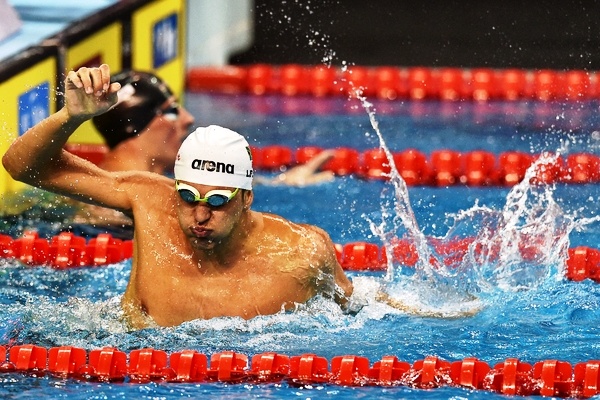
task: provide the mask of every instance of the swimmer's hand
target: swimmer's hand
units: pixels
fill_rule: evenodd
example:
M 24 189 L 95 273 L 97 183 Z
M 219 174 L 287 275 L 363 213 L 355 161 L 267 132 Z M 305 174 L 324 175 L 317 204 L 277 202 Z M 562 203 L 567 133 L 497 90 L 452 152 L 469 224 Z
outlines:
M 444 311 L 424 310 L 407 304 L 397 299 L 392 298 L 390 295 L 380 290 L 376 296 L 376 300 L 384 303 L 394 308 L 416 316 L 436 318 L 456 318 L 471 317 L 478 313 L 481 309 L 480 305 L 473 306 L 472 308 L 464 310 L 448 311 Z
M 318 183 L 332 181 L 334 178 L 334 173 L 331 171 L 318 171 L 328 160 L 332 158 L 334 154 L 334 150 L 324 150 L 305 163 L 294 167 L 279 175 L 269 182 L 267 184 L 280 185 L 297 186 L 301 187 Z
M 108 65 L 103 64 L 99 67 L 90 68 L 84 67 L 80 68 L 76 71 L 70 71 L 65 81 L 65 93 L 66 109 L 71 117 L 84 120 L 103 113 L 107 111 L 117 103 L 117 93 L 120 88 L 120 83 L 110 83 L 110 69 Z

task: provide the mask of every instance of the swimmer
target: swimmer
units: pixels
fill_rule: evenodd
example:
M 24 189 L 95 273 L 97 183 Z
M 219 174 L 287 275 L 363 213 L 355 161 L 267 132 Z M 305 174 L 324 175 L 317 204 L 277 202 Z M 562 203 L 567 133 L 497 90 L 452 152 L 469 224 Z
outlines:
M 189 133 L 194 123 L 194 117 L 180 104 L 170 88 L 164 81 L 154 74 L 146 72 L 127 70 L 111 76 L 111 83 L 119 83 L 121 87 L 117 94 L 117 104 L 105 113 L 93 117 L 92 122 L 103 138 L 109 150 L 98 165 L 108 171 L 124 171 L 131 170 L 146 171 L 162 174 L 172 174 L 173 161 L 182 142 Z M 78 208 L 73 217 L 72 223 L 78 226 L 93 225 L 96 231 L 109 231 L 113 234 L 130 234 L 132 222 L 130 217 L 118 211 L 97 206 L 89 205 Z
M 111 77 L 111 83 L 117 82 L 121 85 L 116 105 L 105 113 L 93 117 L 92 122 L 103 138 L 109 150 L 99 165 L 103 169 L 110 171 L 123 171 L 132 170 L 147 171 L 168 175 L 172 174 L 174 160 L 182 141 L 189 133 L 195 121 L 193 116 L 180 104 L 167 84 L 156 75 L 148 72 L 133 71 L 129 70 L 117 74 Z M 304 164 L 296 166 L 273 178 L 255 177 L 255 183 L 275 185 L 304 186 L 334 180 L 334 174 L 330 171 L 319 170 L 335 153 L 331 150 L 324 150 Z
M 195 121 L 193 116 L 180 104 L 170 88 L 165 82 L 153 73 L 128 70 L 111 76 L 111 83 L 119 83 L 121 87 L 117 93 L 117 104 L 105 113 L 93 117 L 92 122 L 104 140 L 109 149 L 99 165 L 103 169 L 110 171 L 126 171 L 130 170 L 147 171 L 167 175 L 172 175 L 174 160 L 180 145 L 190 132 Z M 329 171 L 319 171 L 323 164 L 333 156 L 333 151 L 325 150 L 304 164 L 296 166 L 272 178 L 256 176 L 253 184 L 303 186 L 334 180 L 334 174 Z M 86 225 L 94 225 L 93 231 L 109 231 L 114 235 L 127 235 L 133 222 L 129 217 L 118 211 L 90 205 L 78 209 L 73 217 L 72 223 L 82 229 Z
M 93 117 L 92 122 L 103 138 L 109 150 L 98 166 L 108 171 L 122 171 L 131 170 L 148 171 L 160 174 L 172 174 L 173 161 L 182 142 L 189 133 L 194 123 L 194 117 L 180 103 L 166 83 L 153 73 L 134 71 L 123 71 L 111 77 L 111 83 L 119 83 L 121 87 L 117 94 L 117 104 L 107 112 Z
M 67 140 L 83 122 L 106 112 L 117 104 L 120 83 L 110 81 L 110 68 L 105 64 L 97 68 L 83 68 L 68 73 L 65 84 L 65 106 L 33 127 L 13 142 L 3 157 L 4 168 L 17 180 L 82 201 L 124 212 L 134 217 L 134 252 L 129 282 L 122 298 L 122 306 L 130 326 L 137 329 L 155 325 L 174 326 L 190 320 L 227 316 L 247 319 L 291 309 L 317 295 L 331 298 L 344 307 L 354 287 L 337 261 L 333 243 L 325 231 L 315 226 L 294 223 L 279 216 L 251 210 L 253 171 L 250 149 L 242 136 L 230 130 L 216 126 L 198 128 L 183 141 L 175 158 L 174 179 L 147 171 L 108 171 L 63 150 Z

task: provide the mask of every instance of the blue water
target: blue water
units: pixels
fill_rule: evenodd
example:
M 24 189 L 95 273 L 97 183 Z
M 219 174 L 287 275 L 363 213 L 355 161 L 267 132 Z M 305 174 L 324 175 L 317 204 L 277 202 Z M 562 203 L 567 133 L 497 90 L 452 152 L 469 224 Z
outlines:
M 600 358 L 599 332 L 600 308 L 600 286 L 590 281 L 574 282 L 563 279 L 564 253 L 553 247 L 541 266 L 522 262 L 513 265 L 507 259 L 475 266 L 471 260 L 464 260 L 465 268 L 449 271 L 447 275 L 426 279 L 398 265 L 391 283 L 384 273 L 350 273 L 363 308 L 356 316 L 344 315 L 336 305 L 318 298 L 294 312 L 251 319 L 224 318 L 189 322 L 177 327 L 127 332 L 119 320 L 118 297 L 125 289 L 130 268 L 129 261 L 103 267 L 58 271 L 45 267 L 26 267 L 11 260 L 0 260 L 0 342 L 31 343 L 47 347 L 73 345 L 89 350 L 110 345 L 126 352 L 147 346 L 171 352 L 193 348 L 207 355 L 230 349 L 250 356 L 270 350 L 293 356 L 311 352 L 330 359 L 338 355 L 354 354 L 367 357 L 372 363 L 390 354 L 410 363 L 432 355 L 451 361 L 475 356 L 492 366 L 514 356 L 530 364 L 552 358 L 575 363 Z M 600 153 L 596 104 L 573 105 L 529 103 L 386 103 L 373 104 L 381 133 L 392 152 L 412 147 L 427 153 L 442 148 L 464 151 L 484 148 L 497 154 L 508 150 Z M 568 246 L 599 247 L 600 223 L 577 223 L 599 215 L 598 185 L 559 185 L 547 188 L 526 188 L 526 215 L 503 215 L 512 188 L 410 187 L 410 203 L 420 230 L 428 237 L 461 236 L 491 238 L 481 234 L 483 224 L 491 222 L 500 227 L 494 241 L 510 235 L 511 217 L 519 222 L 514 230 L 545 235 L 564 235 Z M 219 124 L 241 131 L 255 145 L 283 144 L 292 148 L 314 144 L 325 148 L 350 147 L 360 150 L 379 147 L 379 140 L 360 102 L 341 99 L 298 99 L 275 97 L 260 98 L 188 94 L 186 104 L 200 125 Z M 105 384 L 32 377 L 21 374 L 0 374 L 0 394 L 4 398 L 24 398 L 36 396 L 77 399 L 210 397 L 215 398 L 397 398 L 502 397 L 493 393 L 446 387 L 428 391 L 399 387 L 350 388 L 327 385 L 303 390 L 283 384 Z M 393 210 L 395 195 L 389 182 L 364 181 L 355 177 L 338 177 L 334 182 L 304 188 L 256 186 L 254 209 L 276 213 L 295 221 L 316 224 L 328 231 L 335 243 L 366 241 L 382 244 L 368 223 L 387 220 L 386 230 L 402 237 L 406 232 L 382 212 Z M 408 316 L 374 300 L 374 294 L 381 285 L 403 299 L 422 299 L 424 305 L 460 309 L 465 291 L 479 297 L 483 310 L 473 317 L 451 319 Z M 46 236 L 54 234 L 69 224 L 64 217 L 37 222 Z M 538 226 L 526 218 L 538 208 L 549 212 Z M 24 226 L 35 226 L 36 221 L 14 221 L 13 234 Z M 503 267 L 515 273 L 510 279 L 494 273 Z M 444 304 L 433 304 L 442 297 Z

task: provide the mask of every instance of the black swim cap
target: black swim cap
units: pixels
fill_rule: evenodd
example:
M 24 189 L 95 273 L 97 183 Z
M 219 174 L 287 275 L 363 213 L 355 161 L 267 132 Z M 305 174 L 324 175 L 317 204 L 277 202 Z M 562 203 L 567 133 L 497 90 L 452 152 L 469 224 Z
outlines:
M 139 134 L 153 120 L 160 108 L 173 94 L 167 85 L 155 75 L 147 72 L 125 71 L 111 77 L 111 82 L 118 82 L 122 85 L 118 95 L 118 102 L 116 106 L 107 112 L 92 119 L 95 126 L 103 137 L 107 145 L 112 149 L 120 143 Z

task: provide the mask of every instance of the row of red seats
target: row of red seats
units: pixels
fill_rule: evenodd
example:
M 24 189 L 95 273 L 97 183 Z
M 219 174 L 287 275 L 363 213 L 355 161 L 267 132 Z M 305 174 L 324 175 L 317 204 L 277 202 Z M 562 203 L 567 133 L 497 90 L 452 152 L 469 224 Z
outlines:
M 15 258 L 28 265 L 49 265 L 58 269 L 74 267 L 103 265 L 115 263 L 132 257 L 133 251 L 133 241 L 113 238 L 111 234 L 101 234 L 86 243 L 85 238 L 77 236 L 69 232 L 63 232 L 53 237 L 49 240 L 40 237 L 36 231 L 27 231 L 20 238 L 14 239 L 8 235 L 0 234 L 0 258 Z
M 366 96 L 389 100 L 403 99 L 418 100 L 426 99 L 486 101 L 496 99 L 507 100 L 534 99 L 543 101 L 556 100 L 566 100 L 570 101 L 596 99 L 600 96 L 600 84 L 597 72 L 578 70 L 561 71 L 545 69 L 539 70 L 476 68 L 475 69 L 383 66 L 377 67 L 351 66 L 344 68 L 322 66 L 289 64 L 277 66 L 264 64 L 257 64 L 247 66 L 199 67 L 191 69 L 187 76 L 187 88 L 191 91 L 216 91 L 230 93 L 250 93 L 255 95 L 272 94 L 281 94 L 290 96 L 307 95 L 318 97 L 336 95 L 354 95 L 358 92 Z
M 446 186 L 460 184 L 476 186 L 493 185 L 506 185 L 511 186 L 520 182 L 524 177 L 527 170 L 541 155 L 533 155 L 518 151 L 509 151 L 496 155 L 492 152 L 480 150 L 465 152 L 444 149 L 434 151 L 428 156 L 424 153 L 414 149 L 409 149 L 391 153 L 399 173 L 408 185 L 431 185 Z M 600 182 L 600 156 L 588 153 L 574 153 L 557 159 L 554 163 L 539 161 L 533 183 L 589 183 Z M 391 169 L 387 153 L 381 148 L 366 150 L 362 152 L 351 148 L 336 148 L 333 157 L 322 167 L 339 175 L 355 174 L 366 179 L 387 179 Z M 259 148 L 251 148 L 256 169 L 269 170 L 283 170 L 295 164 L 303 164 L 322 151 L 320 147 L 311 146 L 301 147 L 294 151 L 286 146 L 273 145 Z
M 0 372 L 25 372 L 35 376 L 42 376 L 47 373 L 60 378 L 71 378 L 104 382 L 128 380 L 133 383 L 145 383 L 153 381 L 182 382 L 215 382 L 238 383 L 242 382 L 263 383 L 285 381 L 294 386 L 326 383 L 347 386 L 405 386 L 427 389 L 444 386 L 452 386 L 492 391 L 509 395 L 536 395 L 566 397 L 590 397 L 600 393 L 600 361 L 594 360 L 579 363 L 572 367 L 570 363 L 557 360 L 540 361 L 532 365 L 511 357 L 492 367 L 485 362 L 472 357 L 452 362 L 430 356 L 411 364 L 400 360 L 395 356 L 385 356 L 371 365 L 369 358 L 353 355 L 335 356 L 330 361 L 313 353 L 290 357 L 270 351 L 253 356 L 249 368 L 247 355 L 230 351 L 216 353 L 211 356 L 209 365 L 207 356 L 194 350 L 185 350 L 168 355 L 165 351 L 148 348 L 131 351 L 129 355 L 115 348 L 107 347 L 90 351 L 88 355 L 84 349 L 71 346 L 54 347 L 49 349 L 29 344 L 9 347 L 0 346 Z
M 113 238 L 110 234 L 101 234 L 86 243 L 85 239 L 68 232 L 62 232 L 49 240 L 39 237 L 37 232 L 30 231 L 15 239 L 7 235 L 0 234 L 0 258 L 15 258 L 28 265 L 49 265 L 57 269 L 112 264 L 132 257 L 133 249 L 133 241 Z M 387 267 L 387 256 L 384 248 L 373 243 L 361 242 L 353 242 L 345 244 L 335 244 L 337 260 L 346 271 L 385 271 Z M 565 274 L 568 279 L 575 281 L 589 279 L 600 283 L 600 250 L 582 246 L 569 249 L 569 255 Z M 436 253 L 442 256 L 444 263 L 448 266 L 459 265 L 474 240 L 466 238 L 447 242 L 431 239 L 430 243 L 434 245 Z M 417 263 L 418 255 L 414 243 L 407 240 L 397 240 L 392 245 L 393 260 L 397 263 L 411 267 Z M 521 255 L 525 260 L 534 261 L 546 250 L 533 245 L 521 245 Z M 488 260 L 494 260 L 488 249 Z M 500 249 L 491 249 L 499 254 Z

